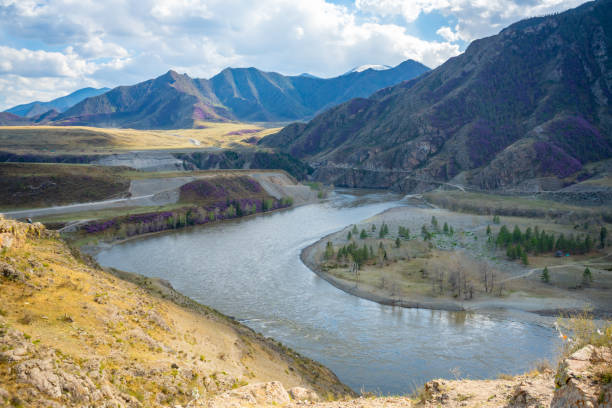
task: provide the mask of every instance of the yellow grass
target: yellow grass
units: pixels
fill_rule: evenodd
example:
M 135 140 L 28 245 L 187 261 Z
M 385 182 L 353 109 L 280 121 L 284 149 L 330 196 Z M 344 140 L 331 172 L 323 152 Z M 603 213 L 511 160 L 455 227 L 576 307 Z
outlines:
M 242 141 L 252 136 L 261 137 L 277 132 L 280 128 L 264 128 L 258 125 L 239 123 L 224 123 L 203 122 L 196 124 L 203 129 L 145 130 L 107 128 L 52 126 L 10 126 L 0 127 L 0 150 L 18 153 L 34 151 L 44 153 L 103 153 L 120 150 L 188 149 L 217 147 L 222 148 L 251 146 Z M 245 130 L 259 130 L 255 133 L 229 134 Z

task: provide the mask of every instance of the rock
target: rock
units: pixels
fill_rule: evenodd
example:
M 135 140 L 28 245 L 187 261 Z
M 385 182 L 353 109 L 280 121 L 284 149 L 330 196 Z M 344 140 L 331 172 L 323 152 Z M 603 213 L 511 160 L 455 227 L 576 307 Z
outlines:
M 53 371 L 53 363 L 51 359 L 44 360 L 36 359 L 32 359 L 22 363 L 16 367 L 17 376 L 20 381 L 35 386 L 40 392 L 44 393 L 53 398 L 60 398 L 62 394 L 62 390 L 60 386 L 60 379 Z
M 536 393 L 533 392 L 533 388 L 528 384 L 522 383 L 516 385 L 513 392 L 508 405 L 508 408 L 535 408 L 543 406 L 542 402 L 541 402 Z
M 6 401 L 9 400 L 10 396 L 8 392 L 4 388 L 0 387 L 0 402 Z
M 16 269 L 11 265 L 7 263 L 3 262 L 0 262 L 0 273 L 4 278 L 15 281 L 24 281 L 25 279 L 25 275 L 21 272 Z
M 14 238 L 11 234 L 7 233 L 1 233 L 0 236 L 0 248 L 10 248 L 13 244 Z
M 211 400 L 208 405 L 209 408 L 228 408 L 241 407 L 258 404 L 263 405 L 278 405 L 282 406 L 286 404 L 290 403 L 290 398 L 287 392 L 281 383 L 277 381 L 272 382 L 252 384 L 225 393 Z
M 302 387 L 294 387 L 289 390 L 289 394 L 294 401 L 305 401 L 314 402 L 320 400 L 319 396 L 313 391 L 309 389 Z
M 577 351 L 561 363 L 555 379 L 556 388 L 550 408 L 580 407 L 595 408 L 601 407 L 612 408 L 612 384 L 602 384 L 596 375 L 604 370 L 609 370 L 612 365 L 612 349 L 589 345 Z

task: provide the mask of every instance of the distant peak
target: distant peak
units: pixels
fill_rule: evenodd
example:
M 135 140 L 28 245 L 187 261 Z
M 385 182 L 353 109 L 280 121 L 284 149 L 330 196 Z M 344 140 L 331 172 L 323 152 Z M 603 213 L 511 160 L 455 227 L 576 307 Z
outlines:
M 352 73 L 361 72 L 371 69 L 372 70 L 380 71 L 390 69 L 393 67 L 386 65 L 370 64 L 366 64 L 366 65 L 357 66 L 350 70 L 345 73 L 344 75 Z

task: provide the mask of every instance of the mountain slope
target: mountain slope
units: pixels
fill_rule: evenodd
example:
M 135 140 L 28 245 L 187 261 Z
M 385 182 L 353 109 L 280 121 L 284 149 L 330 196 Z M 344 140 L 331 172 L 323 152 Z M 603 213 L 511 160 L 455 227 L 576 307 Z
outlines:
M 212 88 L 222 103 L 230 109 L 240 120 L 253 121 L 284 121 L 309 118 L 324 109 L 338 104 L 355 97 L 366 97 L 380 89 L 414 78 L 428 71 L 427 67 L 413 60 L 408 60 L 393 68 L 381 70 L 366 69 L 327 79 L 310 76 L 285 76 L 275 73 L 264 72 L 253 68 L 226 69 L 211 79 Z
M 80 89 L 68 95 L 46 102 L 35 101 L 31 103 L 19 105 L 11 108 L 5 111 L 23 117 L 34 117 L 45 113 L 51 110 L 55 110 L 59 112 L 63 112 L 85 99 L 89 97 L 100 95 L 110 90 L 109 88 L 100 88 L 98 89 L 89 87 Z
M 108 127 L 127 127 L 139 129 L 156 128 L 193 128 L 196 120 L 211 120 L 224 121 L 233 117 L 227 110 L 220 106 L 217 98 L 211 91 L 207 80 L 192 79 L 186 75 L 180 75 L 172 70 L 160 77 L 131 86 L 124 86 L 118 87 L 102 95 L 86 99 L 62 114 L 55 120 L 55 124 L 68 125 L 88 125 Z
M 17 126 L 30 125 L 33 123 L 28 119 L 11 113 L 5 112 L 0 112 L 0 126 Z
M 455 178 L 463 183 L 484 189 L 509 188 L 535 178 L 550 177 L 563 178 L 579 170 L 584 163 L 612 157 L 612 25 L 612 0 L 600 0 L 557 15 L 525 20 L 506 28 L 498 35 L 474 41 L 465 52 L 415 80 L 382 90 L 368 99 L 353 99 L 318 116 L 307 124 L 293 124 L 261 141 L 263 145 L 284 149 L 297 157 L 307 159 L 318 168 L 314 175 L 319 179 L 350 186 L 385 187 L 392 186 L 405 191 L 413 190 L 424 180 L 448 181 Z
M 198 120 L 217 121 L 237 120 L 244 121 L 279 121 L 302 120 L 313 116 L 321 110 L 357 96 L 368 96 L 380 89 L 415 77 L 427 71 L 427 67 L 414 61 L 409 60 L 391 69 L 383 71 L 366 70 L 328 79 L 317 78 L 312 76 L 286 76 L 271 72 L 264 72 L 254 68 L 226 69 L 209 80 L 192 78 L 171 71 L 161 77 L 130 86 L 118 87 L 102 95 L 86 99 L 55 118 L 55 124 L 125 127 L 144 129 L 149 128 L 189 128 L 197 126 Z

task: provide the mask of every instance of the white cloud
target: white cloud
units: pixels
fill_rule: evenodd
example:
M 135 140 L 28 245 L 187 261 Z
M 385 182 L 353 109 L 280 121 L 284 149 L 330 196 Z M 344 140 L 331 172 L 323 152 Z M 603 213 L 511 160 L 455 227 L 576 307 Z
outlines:
M 0 110 L 21 102 L 26 94 L 35 99 L 50 99 L 76 89 L 68 87 L 95 84 L 105 86 L 127 85 L 151 78 L 172 69 L 199 77 L 209 77 L 228 66 L 251 66 L 287 74 L 310 73 L 321 76 L 336 76 L 351 67 L 366 64 L 395 65 L 410 57 L 433 68 L 460 51 L 456 39 L 470 39 L 483 32 L 487 34 L 507 20 L 517 19 L 529 13 L 539 14 L 561 7 L 561 0 L 444 0 L 355 0 L 355 5 L 350 7 L 336 5 L 323 0 L 172 0 L 47 0 L 43 2 L 32 0 L 0 0 L 0 93 Z M 433 10 L 457 16 L 457 27 L 437 27 L 440 41 L 426 41 L 412 35 L 392 17 L 399 15 L 408 23 Z M 7 85 L 12 81 L 16 82 L 15 88 Z M 530 3 L 521 6 L 520 1 Z
M 460 39 L 468 42 L 478 38 L 495 34 L 508 25 L 524 18 L 562 11 L 580 4 L 585 0 L 355 0 L 356 7 L 363 12 L 376 16 L 402 16 L 407 23 L 413 22 L 423 13 L 438 11 L 444 15 L 454 17 L 458 22 L 455 30 L 440 28 L 437 33 L 451 42 Z

